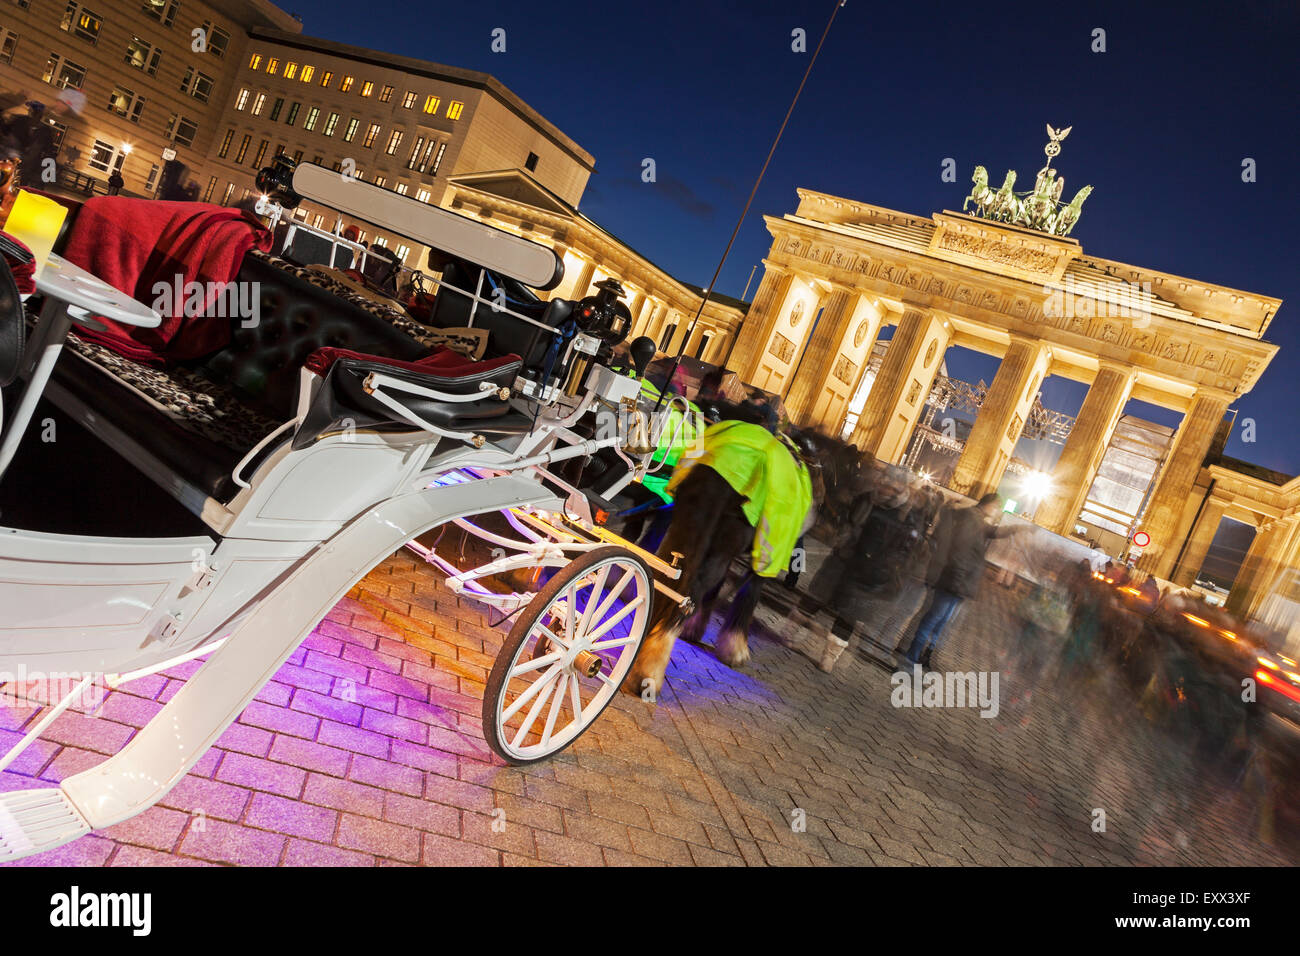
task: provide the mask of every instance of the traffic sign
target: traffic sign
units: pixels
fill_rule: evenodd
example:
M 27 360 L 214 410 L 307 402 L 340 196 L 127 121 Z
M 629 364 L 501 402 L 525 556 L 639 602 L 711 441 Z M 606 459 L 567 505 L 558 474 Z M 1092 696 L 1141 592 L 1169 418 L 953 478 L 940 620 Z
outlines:
M 1138 531 L 1133 535 L 1132 542 L 1135 546 L 1144 548 L 1150 544 L 1151 540 L 1151 536 L 1146 531 Z

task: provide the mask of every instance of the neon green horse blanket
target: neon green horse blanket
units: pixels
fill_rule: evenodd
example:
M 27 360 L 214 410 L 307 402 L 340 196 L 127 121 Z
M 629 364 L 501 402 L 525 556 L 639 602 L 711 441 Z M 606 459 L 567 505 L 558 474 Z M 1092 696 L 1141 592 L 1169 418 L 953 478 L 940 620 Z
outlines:
M 702 464 L 714 469 L 744 500 L 743 511 L 755 531 L 751 561 L 755 573 L 762 577 L 773 577 L 788 567 L 804 521 L 812 502 L 811 478 L 807 469 L 785 441 L 758 425 L 734 421 L 725 421 L 709 426 L 704 433 L 702 454 L 683 457 L 667 487 L 670 495 L 693 465 Z

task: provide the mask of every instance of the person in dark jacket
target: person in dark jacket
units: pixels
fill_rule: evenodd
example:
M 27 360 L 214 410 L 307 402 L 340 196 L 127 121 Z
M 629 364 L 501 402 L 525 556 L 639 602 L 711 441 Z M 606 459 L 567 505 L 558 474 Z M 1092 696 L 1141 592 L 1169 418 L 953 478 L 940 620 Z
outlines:
M 933 579 L 933 597 L 929 608 L 917 626 L 917 632 L 900 665 L 909 668 L 920 664 L 926 651 L 937 652 L 945 637 L 945 632 L 963 601 L 976 596 L 985 566 L 985 555 L 991 539 L 1011 536 L 1023 529 L 1016 527 L 1003 527 L 996 522 L 1002 511 L 1002 499 L 997 493 L 988 493 L 974 506 L 957 509 L 951 513 L 949 526 L 943 529 L 943 547 L 935 549 L 928 577 Z

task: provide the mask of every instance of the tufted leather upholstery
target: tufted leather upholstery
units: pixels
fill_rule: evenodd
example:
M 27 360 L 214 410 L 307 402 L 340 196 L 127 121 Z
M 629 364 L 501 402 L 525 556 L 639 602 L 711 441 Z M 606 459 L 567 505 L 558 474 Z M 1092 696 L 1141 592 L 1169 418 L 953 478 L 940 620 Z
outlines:
M 299 371 L 308 356 L 321 347 L 334 347 L 410 361 L 427 354 L 429 349 L 379 317 L 275 265 L 271 260 L 251 255 L 246 258 L 238 277 L 240 283 L 258 283 L 260 320 L 249 328 L 239 319 L 232 320 L 231 344 L 203 361 L 199 367 L 214 380 L 227 384 L 243 399 L 259 410 L 285 419 L 295 414 Z

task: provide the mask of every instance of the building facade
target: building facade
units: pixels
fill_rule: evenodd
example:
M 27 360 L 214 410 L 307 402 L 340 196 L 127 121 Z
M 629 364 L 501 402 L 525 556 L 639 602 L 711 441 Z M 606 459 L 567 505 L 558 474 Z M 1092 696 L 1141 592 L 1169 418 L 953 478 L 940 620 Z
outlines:
M 219 4 L 184 0 L 7 0 L 0 4 L 0 89 L 23 92 L 53 108 L 62 89 L 80 90 L 87 99 L 81 116 L 55 116 L 61 163 L 73 174 L 105 182 L 114 170 L 121 172 L 127 191 L 150 195 L 156 188 L 167 149 L 193 170 L 202 167 L 222 126 L 220 121 L 243 58 L 250 28 L 272 27 L 287 31 L 302 29 L 299 21 L 264 0 L 233 0 Z

